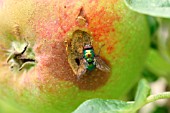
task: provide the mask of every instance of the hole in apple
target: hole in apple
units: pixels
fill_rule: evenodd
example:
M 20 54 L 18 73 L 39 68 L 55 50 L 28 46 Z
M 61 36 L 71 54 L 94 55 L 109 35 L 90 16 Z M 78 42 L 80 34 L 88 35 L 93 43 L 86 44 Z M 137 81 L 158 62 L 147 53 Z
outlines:
M 79 67 L 80 64 L 80 61 L 77 57 L 75 60 L 75 61 Z

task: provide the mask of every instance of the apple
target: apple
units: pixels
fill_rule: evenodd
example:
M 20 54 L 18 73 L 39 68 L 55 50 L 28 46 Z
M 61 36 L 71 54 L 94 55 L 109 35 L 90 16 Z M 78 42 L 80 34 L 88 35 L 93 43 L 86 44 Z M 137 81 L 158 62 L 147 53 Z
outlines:
M 150 36 L 147 22 L 145 16 L 131 11 L 127 8 L 122 0 L 41 0 L 0 0 L 0 54 L 1 52 L 0 59 L 0 94 L 6 102 L 10 103 L 20 110 L 24 113 L 28 111 L 34 113 L 70 113 L 84 101 L 88 99 L 96 98 L 111 99 L 118 99 L 124 97 L 130 89 L 138 80 L 148 52 L 149 46 L 149 36 Z M 70 46 L 70 43 L 78 39 L 74 36 L 74 32 L 78 36 L 83 34 L 90 37 L 89 41 L 94 50 L 95 55 L 101 59 L 100 63 L 102 62 L 110 68 L 109 73 L 95 67 L 91 72 L 83 68 L 84 73 L 80 73 L 81 77 L 79 78 L 76 73 L 80 66 L 80 57 L 74 58 L 76 54 L 71 52 L 75 50 L 81 56 L 83 48 L 83 41 L 76 42 Z M 97 54 L 100 49 L 100 55 Z M 78 30 L 80 34 L 77 34 Z

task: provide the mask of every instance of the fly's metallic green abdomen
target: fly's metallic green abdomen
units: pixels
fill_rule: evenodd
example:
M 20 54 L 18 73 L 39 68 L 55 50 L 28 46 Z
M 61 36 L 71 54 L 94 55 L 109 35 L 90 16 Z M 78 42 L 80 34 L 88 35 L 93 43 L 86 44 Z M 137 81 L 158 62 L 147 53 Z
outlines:
M 86 61 L 88 64 L 87 66 L 86 64 L 86 69 L 90 71 L 94 70 L 96 67 L 96 63 L 94 62 L 95 54 L 92 46 L 86 45 L 84 48 L 83 53 L 83 57 Z

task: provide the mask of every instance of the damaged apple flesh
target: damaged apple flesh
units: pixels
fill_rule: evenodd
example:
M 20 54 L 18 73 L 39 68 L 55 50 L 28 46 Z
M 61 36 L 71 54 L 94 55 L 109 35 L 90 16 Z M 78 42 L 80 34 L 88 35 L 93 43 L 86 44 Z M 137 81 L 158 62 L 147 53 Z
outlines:
M 149 32 L 145 16 L 130 11 L 124 4 L 122 0 L 110 0 L 106 1 L 100 0 L 69 0 L 71 1 L 63 0 L 32 0 L 28 1 L 26 0 L 19 1 L 15 0 L 2 0 L 0 7 L 0 45 L 1 49 L 0 51 L 1 55 L 0 66 L 0 87 L 1 89 L 0 94 L 6 102 L 13 103 L 15 107 L 24 111 L 24 113 L 27 111 L 38 113 L 44 113 L 48 112 L 53 113 L 68 113 L 73 111 L 79 104 L 88 99 L 94 98 L 115 99 L 122 98 L 137 81 L 140 75 L 149 47 Z M 111 68 L 110 72 L 105 72 L 95 69 L 94 71 L 88 72 L 80 79 L 78 79 L 70 65 L 67 51 L 67 47 L 65 44 L 65 39 L 72 39 L 73 34 L 77 29 L 88 33 L 92 38 L 92 45 L 96 54 L 102 45 L 106 45 L 101 50 L 100 55 L 101 59 Z M 36 60 L 35 64 L 29 68 L 24 68 L 20 71 L 18 70 L 12 71 L 10 68 L 10 64 L 6 62 L 8 56 L 9 56 L 5 50 L 9 50 L 14 42 L 20 43 L 21 51 L 23 48 L 23 37 L 29 42 L 29 46 L 32 50 L 29 52 L 24 53 L 24 55 L 29 56 L 33 54 L 31 58 Z M 13 29 L 16 24 L 19 26 L 20 31 L 16 33 Z M 75 60 L 74 64 L 77 65 Z

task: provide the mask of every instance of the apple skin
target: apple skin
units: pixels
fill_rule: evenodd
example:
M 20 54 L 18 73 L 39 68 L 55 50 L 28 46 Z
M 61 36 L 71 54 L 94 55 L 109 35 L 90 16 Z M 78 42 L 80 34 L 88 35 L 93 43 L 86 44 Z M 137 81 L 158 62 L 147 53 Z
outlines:
M 29 70 L 15 71 L 11 71 L 9 68 L 10 65 L 6 63 L 6 53 L 1 48 L 0 52 L 1 54 L 0 67 L 0 87 L 1 89 L 0 94 L 4 97 L 5 101 L 10 103 L 13 102 L 15 106 L 22 110 L 26 113 L 27 111 L 35 113 L 70 113 L 85 100 L 93 98 L 116 99 L 122 98 L 138 80 L 148 52 L 149 46 L 149 31 L 147 22 L 145 16 L 131 11 L 125 6 L 123 0 L 68 0 L 9 0 L 1 0 L 0 4 L 0 34 L 1 38 L 0 47 L 7 49 L 11 48 L 11 43 L 15 41 L 22 43 L 21 39 L 17 39 L 16 35 L 12 32 L 15 24 L 17 24 L 21 32 L 21 38 L 25 37 L 35 54 L 35 58 L 37 61 L 36 66 Z M 72 34 L 76 30 L 80 30 L 85 31 L 93 37 L 93 46 L 96 53 L 99 49 L 101 44 L 106 44 L 101 50 L 100 57 L 108 64 L 111 69 L 109 73 L 106 73 L 99 70 L 90 72 L 90 74 L 78 80 L 76 75 L 73 72 L 68 62 L 68 56 L 64 42 L 66 38 L 71 38 Z M 83 14 L 86 19 L 86 24 L 82 24 L 78 21 L 76 19 L 80 13 L 81 8 L 83 10 Z

